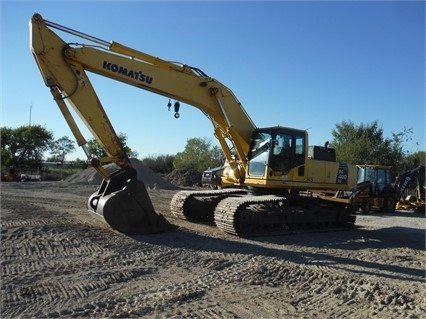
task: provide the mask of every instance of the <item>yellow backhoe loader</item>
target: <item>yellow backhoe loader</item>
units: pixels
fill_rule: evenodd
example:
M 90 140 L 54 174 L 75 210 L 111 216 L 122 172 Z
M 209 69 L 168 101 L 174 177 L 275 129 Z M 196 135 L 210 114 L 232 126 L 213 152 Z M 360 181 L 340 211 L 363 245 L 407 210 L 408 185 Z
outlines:
M 369 213 L 374 207 L 382 211 L 407 210 L 413 210 L 419 212 L 425 212 L 424 182 L 425 178 L 425 167 L 421 165 L 415 168 L 402 173 L 394 179 L 392 175 L 392 166 L 386 165 L 368 165 L 357 165 L 358 171 L 358 181 L 357 186 L 351 194 L 350 199 L 355 209 L 363 213 Z M 414 194 L 407 192 L 414 189 Z

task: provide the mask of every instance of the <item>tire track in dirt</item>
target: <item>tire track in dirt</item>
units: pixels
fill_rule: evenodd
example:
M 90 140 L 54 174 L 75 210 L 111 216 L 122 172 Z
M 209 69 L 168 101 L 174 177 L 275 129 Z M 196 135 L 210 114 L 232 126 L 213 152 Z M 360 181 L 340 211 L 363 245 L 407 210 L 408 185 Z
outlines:
M 183 222 L 180 229 L 165 234 L 128 237 L 106 228 L 96 227 L 84 221 L 86 196 L 71 195 L 60 200 L 52 189 L 47 195 L 32 193 L 28 201 L 20 194 L 6 201 L 6 209 L 2 213 L 1 269 L 2 281 L 2 317 L 116 317 L 221 318 L 338 317 L 364 318 L 369 317 L 418 317 L 424 313 L 422 277 L 410 263 L 418 262 L 422 252 L 409 247 L 399 247 L 396 242 L 386 250 L 378 237 L 371 243 L 339 234 L 313 235 L 314 239 L 307 237 L 267 238 L 262 241 L 236 238 L 218 234 L 214 228 L 207 225 L 198 226 Z M 397 263 L 386 267 L 390 260 Z M 359 236 L 356 231 L 351 236 Z
M 99 237 L 98 231 L 79 225 L 74 225 L 72 219 L 64 218 L 57 218 L 47 210 L 59 205 L 64 208 L 71 206 L 59 200 L 49 201 L 41 201 L 29 204 L 25 202 L 16 209 L 11 204 L 12 208 L 2 222 L 2 240 L 13 244 L 2 247 L 2 255 L 6 256 L 1 262 L 3 303 L 9 309 L 19 309 L 25 306 L 25 313 L 38 313 L 41 317 L 47 314 L 40 312 L 41 304 L 61 304 L 63 300 L 86 298 L 91 293 L 101 292 L 107 290 L 117 282 L 121 285 L 127 281 L 152 273 L 156 268 L 142 267 L 135 269 L 121 269 L 119 261 L 129 259 L 129 255 L 119 256 L 111 255 L 108 250 L 93 242 Z M 27 220 L 20 219 L 20 211 L 31 210 L 37 205 L 37 214 L 33 219 Z M 59 279 L 53 282 L 44 279 L 44 273 L 55 276 Z M 2 312 L 7 316 L 17 316 L 22 315 L 22 310 L 15 312 Z M 67 277 L 77 275 L 81 279 L 76 283 L 70 281 Z M 99 240 L 103 245 L 107 239 L 103 238 Z
M 35 211 L 37 206 L 48 210 L 53 207 L 70 208 L 84 209 L 86 207 L 81 205 L 84 203 L 85 205 L 85 202 L 81 196 L 72 196 L 68 195 L 67 198 L 59 198 L 58 194 L 52 194 L 52 196 L 48 198 L 45 197 L 41 198 L 35 194 L 29 197 L 28 196 L 24 197 L 17 195 L 9 193 L 7 197 L 2 198 L 2 206 L 9 208 L 12 207 L 14 211 L 18 210 L 18 207 L 12 205 L 15 203 L 19 202 L 19 209 L 23 210 L 29 208 L 27 207 L 32 207 Z
M 395 289 L 380 283 L 365 283 L 361 280 L 352 279 L 348 281 L 343 275 L 336 274 L 330 275 L 325 268 L 308 267 L 286 263 L 277 263 L 271 262 L 275 266 L 269 268 L 254 266 L 238 267 L 237 273 L 247 275 L 242 277 L 233 277 L 221 272 L 214 277 L 230 278 L 224 281 L 212 281 L 217 284 L 211 284 L 212 278 L 206 279 L 210 289 L 204 291 L 197 281 L 191 283 L 191 289 L 197 291 L 197 284 L 202 293 L 197 294 L 205 299 L 221 300 L 228 305 L 227 311 L 223 310 L 220 305 L 208 304 L 201 309 L 182 315 L 186 317 L 194 316 L 200 318 L 208 318 L 212 313 L 227 316 L 233 313 L 245 314 L 249 317 L 262 317 L 261 309 L 273 317 L 292 316 L 296 313 L 300 315 L 307 313 L 321 317 L 350 317 L 363 318 L 357 314 L 361 310 L 367 310 L 371 308 L 370 302 L 374 302 L 377 311 L 373 310 L 370 314 L 373 316 L 384 309 L 388 305 L 398 306 L 398 310 L 394 310 L 393 315 L 407 315 L 407 311 L 416 310 L 414 299 L 407 294 L 402 294 Z M 249 303 L 240 290 L 234 291 L 231 287 L 229 290 L 219 289 L 217 294 L 215 288 L 225 283 L 232 287 L 239 286 L 235 281 L 244 283 L 248 280 L 250 289 L 245 288 L 246 293 L 251 297 Z M 271 303 L 271 299 L 277 300 L 271 304 L 285 304 L 280 310 L 268 307 Z M 357 305 L 352 312 L 346 306 L 343 311 L 341 305 Z M 261 280 L 252 274 L 262 273 L 264 278 L 270 278 Z M 186 300 L 186 302 L 198 303 L 197 298 L 192 298 L 196 300 Z M 227 272 L 235 273 L 230 266 Z M 156 304 L 154 299 L 149 302 Z M 286 313 L 284 309 L 291 309 Z M 197 296 L 194 292 L 191 296 Z M 325 313 L 323 309 L 328 309 Z
M 126 305 L 133 304 L 135 300 L 140 300 L 143 304 L 152 305 L 142 310 L 132 309 L 133 313 L 136 312 L 141 315 L 149 315 L 155 308 L 157 311 L 166 308 L 175 308 L 177 313 L 180 313 L 179 305 L 183 303 L 197 302 L 205 296 L 213 295 L 216 300 L 221 295 L 223 290 L 219 289 L 220 293 L 219 296 L 214 296 L 215 287 L 237 284 L 237 286 L 248 283 L 252 287 L 262 287 L 259 291 L 258 295 L 262 298 L 269 298 L 265 295 L 264 288 L 272 289 L 282 285 L 281 283 L 276 281 L 273 275 L 266 282 L 259 279 L 253 278 L 253 274 L 266 272 L 269 271 L 259 264 L 260 260 L 255 256 L 248 256 L 242 261 L 240 257 L 238 262 L 232 261 L 227 261 L 228 267 L 222 265 L 218 271 L 217 263 L 212 263 L 209 257 L 201 267 L 204 271 L 206 265 L 210 270 L 207 275 L 201 275 L 189 281 L 182 279 L 182 281 L 171 283 L 158 287 L 154 290 L 146 289 L 126 300 Z M 217 307 L 217 305 L 211 305 L 207 304 L 205 309 L 196 312 L 196 314 L 202 317 L 208 317 L 213 313 L 219 313 L 224 314 L 224 310 Z M 283 269 L 293 268 L 286 277 L 298 276 L 300 272 L 300 266 L 291 266 L 291 263 L 283 261 L 276 267 Z M 235 296 L 230 295 L 225 298 L 228 302 L 234 300 Z M 239 302 L 243 301 L 239 296 L 235 302 Z M 100 315 L 104 314 L 101 309 L 97 309 Z M 256 313 L 257 306 L 251 310 Z

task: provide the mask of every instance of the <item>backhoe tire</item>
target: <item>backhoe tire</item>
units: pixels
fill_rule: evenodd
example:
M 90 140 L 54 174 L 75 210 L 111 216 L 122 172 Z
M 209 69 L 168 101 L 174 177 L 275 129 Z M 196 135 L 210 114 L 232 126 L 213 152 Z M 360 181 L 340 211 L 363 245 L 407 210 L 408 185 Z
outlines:
M 382 211 L 395 211 L 396 206 L 397 202 L 395 198 L 392 194 L 388 194 L 388 195 L 384 197 L 383 206 L 379 209 Z
M 363 213 L 369 213 L 371 210 L 371 206 L 370 202 L 366 201 L 363 201 L 362 205 L 361 203 L 360 212 Z

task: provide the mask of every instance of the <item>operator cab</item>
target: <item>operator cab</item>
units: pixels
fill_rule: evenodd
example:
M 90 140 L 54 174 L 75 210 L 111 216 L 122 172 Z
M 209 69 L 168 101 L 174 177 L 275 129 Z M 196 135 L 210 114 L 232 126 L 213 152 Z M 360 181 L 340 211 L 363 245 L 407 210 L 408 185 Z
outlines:
M 248 170 L 247 175 L 251 177 L 264 177 L 267 172 L 267 167 L 271 168 L 274 174 L 282 175 L 286 175 L 291 169 L 304 164 L 306 148 L 306 131 L 278 126 L 274 127 L 254 130 L 252 134 L 250 149 L 247 157 L 248 161 Z
M 357 184 L 360 185 L 364 183 L 369 182 L 372 188 L 371 190 L 373 195 L 381 194 L 385 188 L 392 188 L 392 184 L 393 176 L 391 173 L 391 166 L 369 165 L 357 165 L 358 173 Z

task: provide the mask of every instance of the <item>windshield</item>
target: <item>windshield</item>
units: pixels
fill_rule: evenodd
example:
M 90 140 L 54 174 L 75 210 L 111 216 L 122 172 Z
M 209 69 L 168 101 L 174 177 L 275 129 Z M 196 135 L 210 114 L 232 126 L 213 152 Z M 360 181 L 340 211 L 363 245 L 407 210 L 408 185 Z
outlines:
M 358 179 L 357 184 L 361 183 L 365 181 L 368 181 L 372 183 L 374 187 L 376 187 L 380 190 L 381 190 L 390 183 L 390 178 L 389 171 L 386 169 L 378 168 L 362 167 L 358 167 Z
M 255 158 L 263 153 L 268 151 L 271 139 L 272 139 L 271 135 L 268 133 L 263 133 L 265 132 L 261 133 L 257 133 L 252 143 L 252 147 L 249 154 L 250 154 L 251 159 Z
M 270 133 L 264 132 L 258 132 L 253 138 L 252 142 L 252 146 L 249 153 L 249 168 L 248 175 L 253 176 L 264 176 L 267 162 L 270 144 L 272 137 Z

